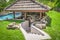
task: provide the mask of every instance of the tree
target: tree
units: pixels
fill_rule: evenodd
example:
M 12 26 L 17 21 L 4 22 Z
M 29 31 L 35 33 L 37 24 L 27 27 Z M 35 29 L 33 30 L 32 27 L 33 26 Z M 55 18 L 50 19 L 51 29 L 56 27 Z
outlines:
M 3 10 L 6 5 L 6 0 L 0 0 L 0 12 Z
M 0 0 L 0 12 L 7 6 L 14 2 L 16 0 L 11 0 L 8 2 L 5 1 L 7 0 Z

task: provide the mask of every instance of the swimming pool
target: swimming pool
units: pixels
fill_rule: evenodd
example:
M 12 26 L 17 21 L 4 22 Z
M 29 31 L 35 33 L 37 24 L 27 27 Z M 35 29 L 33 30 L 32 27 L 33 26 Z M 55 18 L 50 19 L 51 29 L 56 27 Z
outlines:
M 5 15 L 0 15 L 0 20 L 12 19 L 14 18 L 14 17 L 13 13 L 9 13 Z M 15 18 L 17 18 L 21 16 L 22 15 L 21 12 L 16 12 L 15 14 Z

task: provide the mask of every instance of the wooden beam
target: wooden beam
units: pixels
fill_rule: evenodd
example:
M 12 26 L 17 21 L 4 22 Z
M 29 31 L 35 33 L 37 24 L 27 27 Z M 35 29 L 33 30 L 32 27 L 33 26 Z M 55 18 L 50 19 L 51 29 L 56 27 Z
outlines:
M 49 10 L 4 10 L 6 11 L 10 11 L 13 12 L 11 11 L 20 12 L 47 12 Z

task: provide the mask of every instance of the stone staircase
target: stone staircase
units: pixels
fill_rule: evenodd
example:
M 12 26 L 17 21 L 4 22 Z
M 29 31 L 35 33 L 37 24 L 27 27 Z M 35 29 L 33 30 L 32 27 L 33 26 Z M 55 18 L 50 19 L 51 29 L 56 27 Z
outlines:
M 26 27 L 25 23 L 24 23 L 24 26 L 20 24 L 20 29 L 22 32 L 24 34 L 25 40 L 47 40 L 47 39 L 50 40 L 52 38 L 46 33 L 38 28 L 36 27 L 33 24 L 31 25 L 31 31 L 29 32 L 26 31 L 25 29 L 27 29 L 28 28 L 28 26 Z M 26 27 L 26 28 L 23 28 L 23 27 Z M 26 24 L 28 24 L 26 23 Z
M 32 34 L 37 36 L 38 38 L 38 40 L 40 39 L 41 40 L 50 40 L 51 38 L 47 33 L 42 30 L 40 30 L 40 29 L 36 27 L 32 24 L 31 27 L 31 32 Z
M 36 34 L 32 33 L 34 34 L 30 33 L 27 35 L 30 35 L 26 38 L 29 40 L 41 40 L 40 35 Z

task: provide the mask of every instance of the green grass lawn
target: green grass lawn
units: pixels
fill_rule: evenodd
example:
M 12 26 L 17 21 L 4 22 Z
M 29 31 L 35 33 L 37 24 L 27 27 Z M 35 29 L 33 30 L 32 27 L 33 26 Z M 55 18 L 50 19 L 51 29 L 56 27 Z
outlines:
M 12 22 L 21 23 L 23 21 L 19 20 L 10 20 L 8 21 L 0 21 L 0 40 L 25 40 L 23 35 L 21 31 L 17 29 L 15 30 L 9 30 L 7 29 L 7 25 Z
M 55 11 L 50 11 L 46 14 L 51 18 L 51 25 L 49 27 L 48 25 L 46 29 L 43 30 L 46 31 L 52 38 L 52 40 L 60 40 L 60 13 Z

